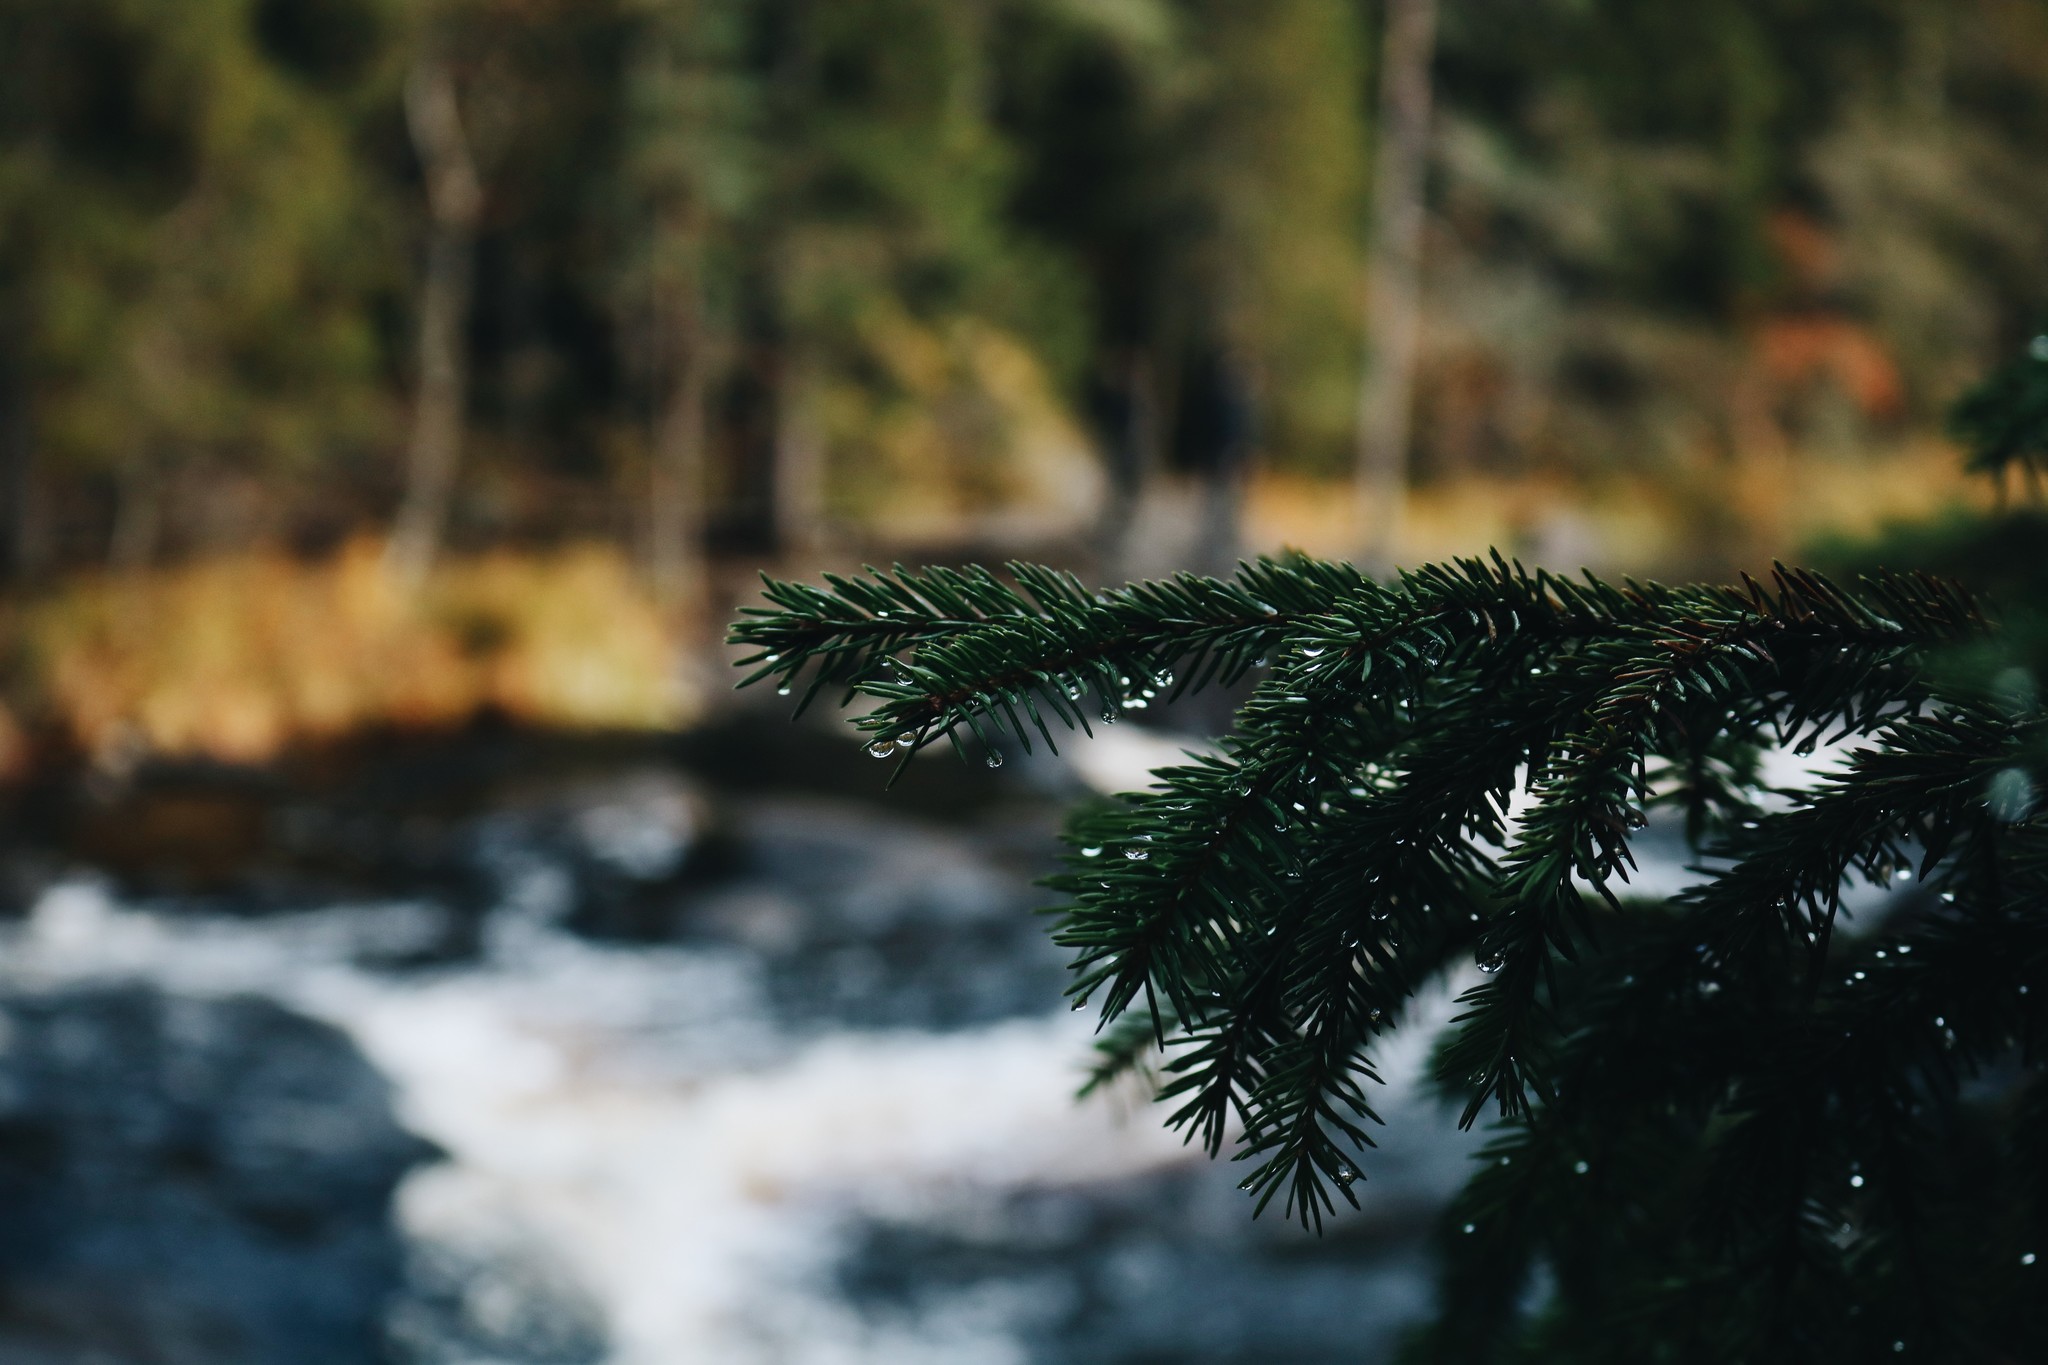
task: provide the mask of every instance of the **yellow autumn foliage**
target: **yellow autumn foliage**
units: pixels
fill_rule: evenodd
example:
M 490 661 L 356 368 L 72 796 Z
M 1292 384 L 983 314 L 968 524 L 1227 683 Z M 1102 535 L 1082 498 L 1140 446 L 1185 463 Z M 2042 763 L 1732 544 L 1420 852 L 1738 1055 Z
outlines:
M 380 544 L 363 539 L 325 561 L 305 562 L 279 552 L 257 551 L 149 573 L 107 574 L 67 581 L 43 597 L 13 605 L 4 625 L 15 660 L 17 702 L 68 731 L 92 754 L 139 746 L 158 753 L 258 762 L 290 743 L 374 726 L 439 727 L 493 708 L 525 723 L 576 728 L 644 728 L 676 725 L 695 709 L 680 677 L 676 634 L 615 549 L 590 545 L 541 554 L 506 551 L 444 562 L 420 594 L 408 595 L 384 572 Z

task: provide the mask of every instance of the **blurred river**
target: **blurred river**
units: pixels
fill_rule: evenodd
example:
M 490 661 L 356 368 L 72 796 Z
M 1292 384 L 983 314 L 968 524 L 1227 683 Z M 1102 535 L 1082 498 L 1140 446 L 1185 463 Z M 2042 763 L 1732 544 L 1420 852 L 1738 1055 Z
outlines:
M 1365 1158 L 1364 1213 L 1341 1216 L 1320 1240 L 1270 1215 L 1254 1223 L 1235 1167 L 1190 1153 L 1135 1094 L 1075 1101 L 1092 1025 L 1061 1000 L 1065 973 L 1031 880 L 1050 868 L 1058 809 L 1089 786 L 1127 786 L 1174 752 L 1125 733 L 1064 761 L 1012 762 L 1001 775 L 943 774 L 901 800 L 881 795 L 881 765 L 836 788 L 776 775 L 840 761 L 851 739 L 814 735 L 798 755 L 751 753 L 747 743 L 638 754 L 489 790 L 468 808 L 436 817 L 259 792 L 269 839 L 310 846 L 397 840 L 414 852 L 376 892 L 170 891 L 70 863 L 40 881 L 0 944 L 0 1192 L 24 1191 L 0 1243 L 0 1362 L 302 1361 L 758 1363 L 1322 1362 L 1378 1360 L 1427 1303 L 1429 1219 L 1463 1174 L 1471 1142 L 1415 1084 L 1439 996 L 1391 1040 L 1383 1149 Z

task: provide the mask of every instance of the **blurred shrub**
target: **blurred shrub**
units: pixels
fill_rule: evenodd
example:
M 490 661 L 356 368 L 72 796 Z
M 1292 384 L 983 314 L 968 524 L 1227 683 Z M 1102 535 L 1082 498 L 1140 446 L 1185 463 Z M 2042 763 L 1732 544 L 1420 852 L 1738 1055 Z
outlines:
M 2048 563 L 2040 549 L 2048 540 L 2048 510 L 2031 506 L 1986 513 L 1955 510 L 1921 523 L 1898 525 L 1862 539 L 1841 538 L 1817 545 L 1811 560 L 1843 580 L 1879 569 L 1922 571 L 1959 582 L 1978 595 L 2000 628 L 1997 638 L 1949 650 L 1938 664 L 1952 679 L 1984 688 L 2026 711 L 2037 707 L 2041 680 L 2048 677 Z
M 502 552 L 446 563 L 417 597 L 403 595 L 383 570 L 379 545 L 365 539 L 323 562 L 307 563 L 273 552 L 253 552 L 148 574 L 109 574 L 71 581 L 40 598 L 14 604 L 0 623 L 14 665 L 10 700 L 31 721 L 56 728 L 102 759 L 138 750 L 239 761 L 261 761 L 291 742 L 372 726 L 444 728 L 491 709 L 532 724 L 572 727 L 656 727 L 678 723 L 693 709 L 677 672 L 675 635 L 617 551 L 585 546 L 544 554 Z

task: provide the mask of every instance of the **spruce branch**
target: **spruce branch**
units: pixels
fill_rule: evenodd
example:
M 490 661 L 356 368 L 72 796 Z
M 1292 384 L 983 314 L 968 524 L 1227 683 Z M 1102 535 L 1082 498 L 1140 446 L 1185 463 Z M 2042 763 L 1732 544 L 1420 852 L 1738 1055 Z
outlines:
M 1966 593 L 1929 577 L 1877 577 L 1852 590 L 1797 569 L 1723 588 L 1561 578 L 1492 556 L 1367 582 L 1351 569 L 1299 558 L 1245 565 L 1231 581 L 1187 577 L 1098 593 L 1051 569 L 878 571 L 812 588 L 783 583 L 733 631 L 758 679 L 840 685 L 875 704 L 858 723 L 876 752 L 907 754 L 943 736 L 1030 745 L 1178 692 L 1260 676 L 1219 751 L 1157 772 L 1155 788 L 1075 818 L 1055 888 L 1068 897 L 1054 937 L 1074 955 L 1074 1004 L 1096 1006 L 1104 1033 L 1090 1088 L 1153 1063 L 1171 1124 L 1215 1154 L 1235 1138 L 1257 1209 L 1273 1203 L 1313 1227 L 1353 1192 L 1374 1114 L 1372 1046 L 1418 990 L 1472 956 L 1485 970 L 1438 1062 L 1472 1123 L 1490 1100 L 1528 1154 L 1565 1151 L 1631 1092 L 1667 1097 L 1673 1123 L 1712 1123 L 1758 1063 L 1731 1044 L 1730 1009 L 1761 1004 L 1795 1037 L 1844 1030 L 1835 931 L 1847 878 L 1886 879 L 1915 858 L 1927 883 L 1999 905 L 2048 878 L 2031 824 L 1988 814 L 1987 782 L 2034 757 L 2027 725 L 1940 682 L 1928 658 L 1985 627 Z M 1636 835 L 1657 805 L 1684 803 L 1704 857 L 1696 890 L 1654 913 L 1626 900 Z M 1842 774 L 1789 798 L 1758 785 L 1756 753 L 1862 738 Z M 1770 1257 L 1807 1265 L 1815 1233 L 1798 1200 L 1791 1215 L 1772 1203 Z M 1673 1041 L 1623 1084 L 1613 1039 L 1632 1030 Z M 1893 961 L 1939 957 L 1901 937 Z M 1923 975 L 1905 974 L 1900 991 L 1932 991 Z M 1967 1041 L 1953 1060 L 1985 1064 Z

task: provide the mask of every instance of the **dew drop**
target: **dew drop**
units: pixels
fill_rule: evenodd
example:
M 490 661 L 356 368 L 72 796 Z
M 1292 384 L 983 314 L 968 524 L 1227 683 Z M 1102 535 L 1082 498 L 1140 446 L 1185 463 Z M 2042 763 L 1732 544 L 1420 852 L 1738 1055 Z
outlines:
M 1476 1225 L 1469 1222 L 1463 1225 L 1463 1232 L 1468 1235 L 1474 1233 L 1476 1229 Z
M 1358 1172 L 1348 1164 L 1343 1164 L 1338 1167 L 1335 1173 L 1335 1178 L 1340 1187 L 1350 1187 L 1358 1178 Z
M 1123 856 L 1129 861 L 1145 861 L 1149 859 L 1149 851 L 1141 848 L 1128 848 L 1123 851 Z
M 1105 706 L 1099 717 L 1101 723 L 1107 725 L 1116 723 L 1120 717 L 1118 711 L 1112 706 Z
M 889 739 L 878 739 L 869 743 L 866 747 L 870 756 L 881 759 L 885 759 L 894 755 L 896 748 L 894 741 Z
M 1304 659 L 1314 659 L 1323 655 L 1326 649 L 1322 646 L 1303 645 L 1299 652 Z
M 1575 1163 L 1573 1168 L 1575 1173 L 1581 1175 L 1587 1175 L 1590 1169 L 1588 1161 L 1580 1160 Z
M 1894 1353 L 1903 1353 L 1906 1349 L 1906 1343 L 1902 1340 L 1895 1340 L 1893 1344 L 1893 1348 Z
M 1148 708 L 1148 702 L 1143 696 L 1128 699 L 1125 704 L 1128 709 L 1135 710 L 1143 710 Z
M 1082 857 L 1089 858 L 1095 858 L 1100 856 L 1102 852 L 1102 848 L 1098 846 L 1082 847 L 1079 851 Z
M 2030 1252 L 2022 1254 L 2020 1258 L 2020 1264 L 2024 1266 L 2031 1266 L 2035 1264 L 2037 1259 L 2036 1253 Z
M 1497 953 L 1477 958 L 1477 966 L 1483 973 L 1492 974 L 1499 972 L 1505 964 L 1503 956 Z
M 1952 904 L 1955 900 L 1955 893 L 1951 891 L 1946 891 L 1940 894 L 1940 900 L 1946 904 Z
M 1859 1174 L 1855 1174 L 1850 1177 L 1848 1182 L 1851 1187 L 1859 1189 L 1863 1187 L 1865 1183 L 1865 1178 Z
M 1901 955 L 1908 955 L 1912 952 L 1912 948 L 1910 944 L 1899 944 L 1896 949 L 1897 953 Z
M 1000 768 L 1003 764 L 1003 757 L 1000 752 L 991 750 L 986 759 L 986 766 L 991 769 Z
M 787 696 L 791 694 L 792 689 L 790 684 L 784 683 L 776 689 L 778 696 Z
M 1511 1164 L 1511 1157 L 1504 1155 L 1499 1160 L 1499 1166 L 1506 1167 Z
M 898 734 L 895 741 L 898 748 L 904 750 L 910 750 L 916 747 L 918 738 L 915 732 L 906 730 Z
M 778 653 L 770 653 L 765 656 L 765 662 L 771 664 L 779 662 L 782 656 Z
M 2029 353 L 2032 358 L 2037 361 L 2048 363 L 2048 334 L 2035 336 L 2029 344 Z
M 1902 882 L 1912 879 L 1913 873 L 1911 869 L 1906 867 L 1900 867 L 1895 874 L 1895 880 Z
M 1867 979 L 1867 972 L 1859 970 L 1854 973 L 1852 979 L 1859 982 Z

